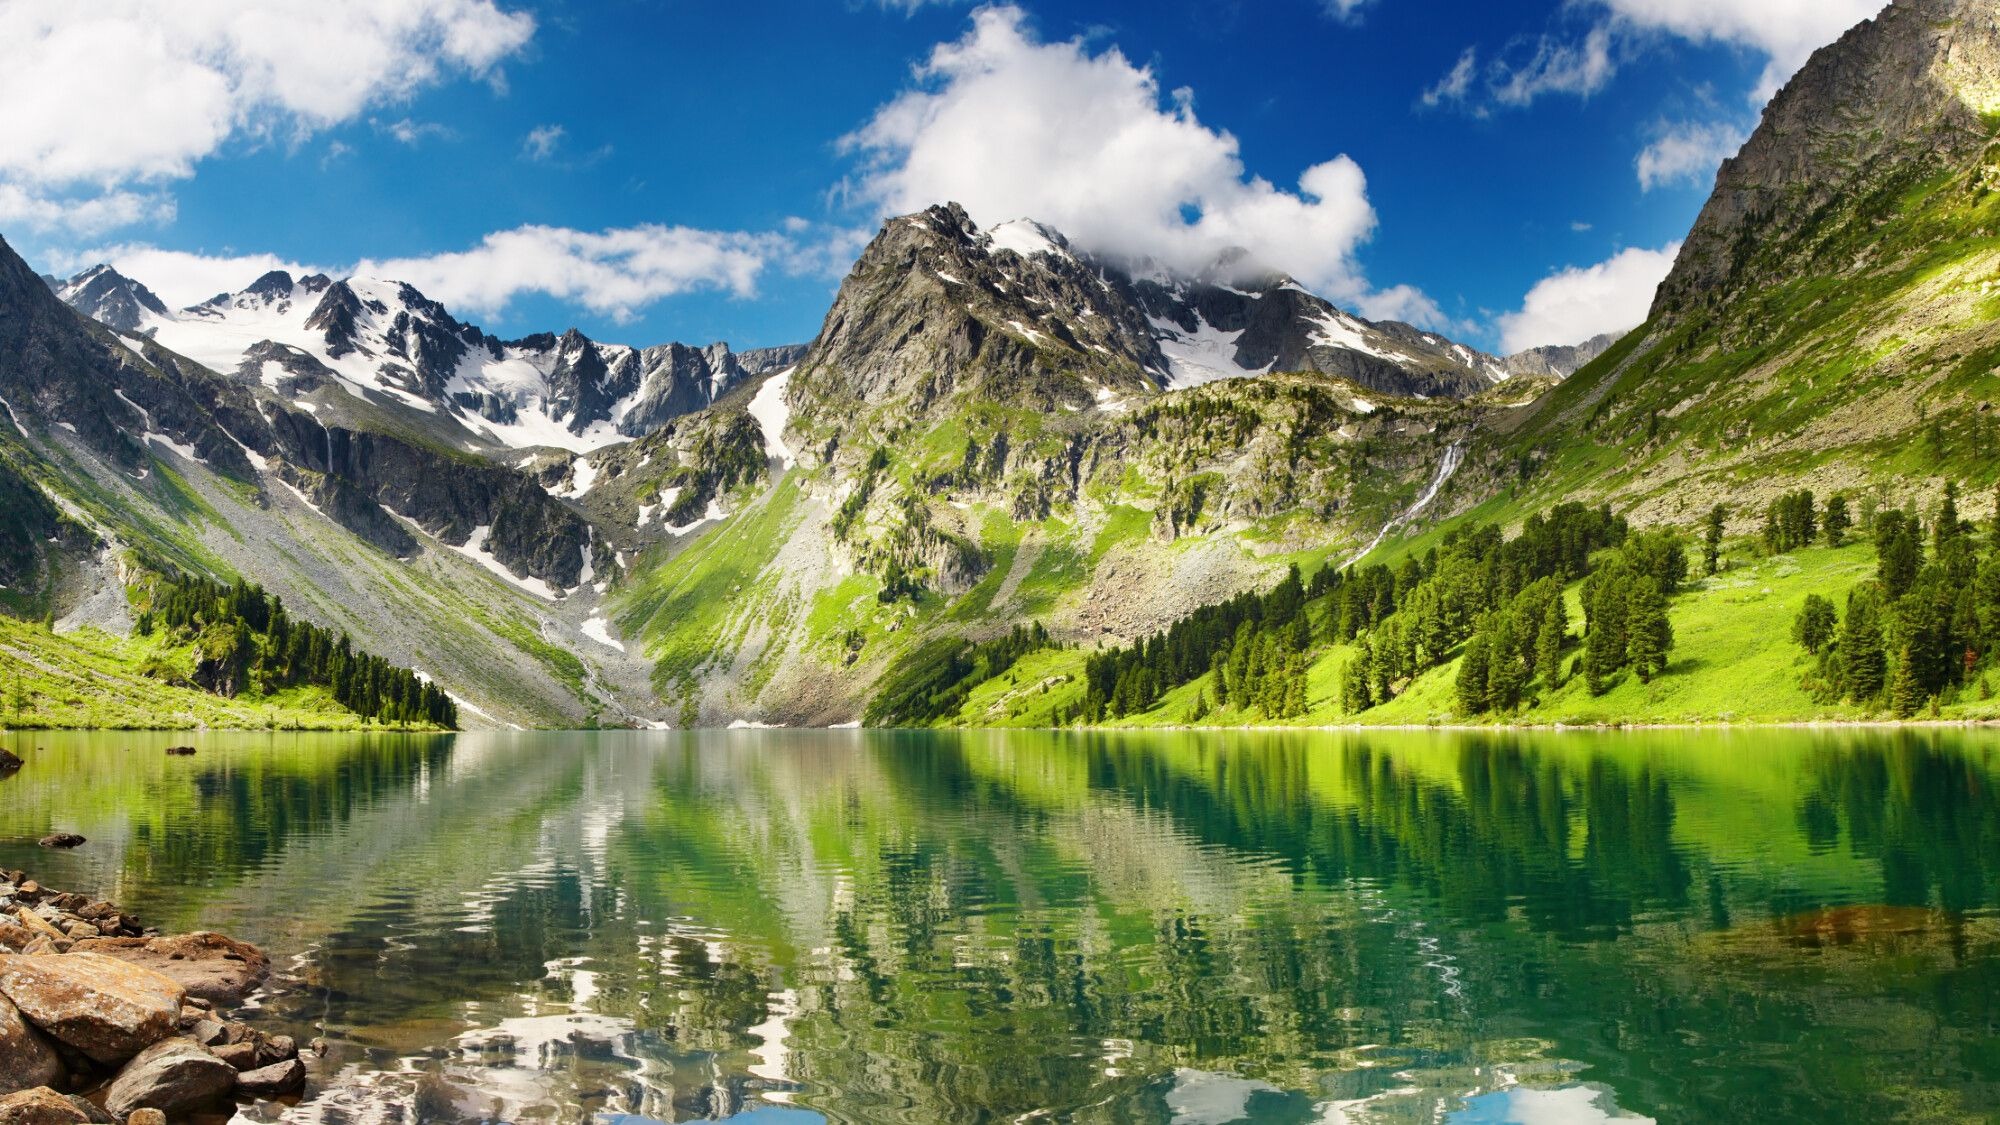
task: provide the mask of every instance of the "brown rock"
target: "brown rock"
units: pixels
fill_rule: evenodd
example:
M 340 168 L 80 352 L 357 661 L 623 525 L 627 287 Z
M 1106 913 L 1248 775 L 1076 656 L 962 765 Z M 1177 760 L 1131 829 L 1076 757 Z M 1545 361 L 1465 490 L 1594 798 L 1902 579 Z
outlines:
M 269 974 L 269 958 L 253 945 L 210 932 L 195 933 L 148 938 L 92 938 L 77 942 L 76 951 L 97 953 L 148 968 L 180 983 L 191 997 L 217 1004 L 232 1005 L 238 1003 Z
M 0 1097 L 0 1125 L 89 1125 L 92 1117 L 72 1100 L 46 1087 L 38 1087 Z
M 210 1053 L 236 1070 L 243 1071 L 256 1069 L 258 1061 L 258 1049 L 255 1043 L 248 1041 L 210 1045 Z
M 64 1075 L 64 1066 L 52 1044 L 24 1019 L 11 1001 L 0 996 L 0 1095 L 58 1083 Z
M 126 1060 L 174 1031 L 185 990 L 178 983 L 148 969 L 86 951 L 58 957 L 0 954 L 0 991 L 40 1030 L 102 1063 Z
M 59 928 L 36 912 L 25 907 L 16 910 L 14 916 L 18 925 L 24 927 L 36 935 L 46 937 L 53 941 L 68 937 Z
M 51 834 L 40 839 L 39 846 L 54 849 L 66 849 L 78 847 L 87 842 L 86 838 L 78 834 L 62 832 Z
M 167 1125 L 166 1115 L 161 1110 L 150 1108 L 142 1108 L 134 1111 L 126 1119 L 125 1125 Z
M 294 1039 L 286 1035 L 276 1035 L 263 1038 L 259 1044 L 259 1059 L 261 1064 L 266 1065 L 298 1057 L 299 1052 Z
M 305 1067 L 298 1059 L 294 1058 L 240 1074 L 237 1079 L 237 1088 L 240 1093 L 256 1097 L 275 1097 L 297 1092 L 303 1087 L 306 1075 Z
M 0 750 L 0 774 L 10 774 L 20 769 L 24 763 L 21 758 L 6 750 Z
M 80 940 L 100 936 L 100 931 L 92 924 L 82 921 L 71 922 L 65 934 L 73 940 Z
M 0 920 L 0 950 L 21 951 L 37 936 L 35 932 L 12 921 Z
M 121 1118 L 140 1108 L 155 1108 L 171 1114 L 210 1106 L 234 1087 L 236 1072 L 192 1041 L 181 1037 L 158 1041 L 134 1057 L 113 1080 L 106 1093 L 105 1109 Z
M 189 1036 L 205 1046 L 214 1046 L 225 1041 L 226 1028 L 221 1022 L 210 1018 L 202 1018 L 187 1029 Z
M 36 936 L 21 952 L 25 955 L 52 955 L 64 952 L 64 948 L 57 945 L 53 940 L 43 936 Z

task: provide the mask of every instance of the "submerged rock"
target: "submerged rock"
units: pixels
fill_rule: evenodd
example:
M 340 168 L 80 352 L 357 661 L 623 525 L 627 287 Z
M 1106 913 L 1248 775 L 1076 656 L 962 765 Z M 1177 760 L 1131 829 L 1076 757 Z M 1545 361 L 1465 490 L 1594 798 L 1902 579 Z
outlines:
M 0 776 L 13 773 L 21 768 L 24 763 L 21 758 L 6 750 L 0 748 Z
M 0 1094 L 12 1093 L 36 1087 L 53 1085 L 61 1080 L 65 1072 L 62 1061 L 51 1043 L 25 1020 L 12 1002 L 0 995 Z
M 204 1108 L 214 1103 L 233 1089 L 237 1072 L 190 1039 L 172 1038 L 157 1042 L 133 1058 L 111 1083 L 105 1099 L 106 1110 L 121 1117 L 141 1108 L 152 1108 L 171 1113 Z
M 76 833 L 60 832 L 51 834 L 40 839 L 39 846 L 46 848 L 65 849 L 77 847 L 87 842 L 85 837 Z
M 296 1092 L 303 1087 L 306 1075 L 304 1064 L 295 1057 L 242 1073 L 237 1077 L 237 1088 L 243 1094 L 260 1097 L 276 1097 Z
M 114 1063 L 127 1059 L 174 1033 L 185 990 L 174 981 L 148 969 L 97 953 L 81 952 L 58 956 L 0 955 L 0 995 L 5 995 L 36 1028 L 101 1063 Z

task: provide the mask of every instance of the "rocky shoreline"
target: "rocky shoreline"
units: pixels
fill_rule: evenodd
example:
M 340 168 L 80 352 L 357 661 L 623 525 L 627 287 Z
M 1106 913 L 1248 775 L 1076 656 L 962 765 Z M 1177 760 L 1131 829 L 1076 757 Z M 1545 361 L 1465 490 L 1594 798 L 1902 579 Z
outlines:
M 302 1091 L 306 1075 L 297 1044 L 288 1036 L 270 1035 L 227 1017 L 270 976 L 270 960 L 255 946 L 212 932 L 163 935 L 110 903 L 46 888 L 21 871 L 0 870 L 0 1125 L 159 1125 L 247 1100 L 287 1098 Z

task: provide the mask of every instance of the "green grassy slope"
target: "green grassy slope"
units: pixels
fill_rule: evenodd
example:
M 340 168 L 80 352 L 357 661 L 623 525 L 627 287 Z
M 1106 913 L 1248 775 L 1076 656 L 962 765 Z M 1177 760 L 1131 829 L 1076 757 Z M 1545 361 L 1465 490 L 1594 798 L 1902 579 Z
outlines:
M 2000 193 L 1981 189 L 1983 169 L 1925 168 L 1914 163 L 1816 213 L 1804 232 L 1748 257 L 1738 269 L 1742 290 L 1725 308 L 1675 311 L 1640 328 L 1533 406 L 1474 446 L 1477 473 L 1509 514 L 1537 510 L 1565 498 L 1609 498 L 1638 523 L 1687 522 L 1717 500 L 1756 510 L 1771 495 L 1802 483 L 1855 495 L 1932 493 L 1945 476 L 1976 493 L 2000 481 L 2000 427 L 1991 405 L 2000 398 L 2000 269 Z
M 1315 649 L 1308 713 L 1275 725 L 1258 713 L 1218 708 L 1199 720 L 1202 726 L 1277 725 L 1573 724 L 1580 725 L 1861 721 L 1891 717 L 1856 705 L 1818 703 L 1801 686 L 1813 662 L 1791 639 L 1792 623 L 1809 593 L 1842 603 L 1851 587 L 1875 574 L 1875 549 L 1865 542 L 1836 548 L 1816 547 L 1766 557 L 1741 544 L 1718 576 L 1696 580 L 1670 606 L 1676 644 L 1666 673 L 1645 684 L 1627 672 L 1613 679 L 1603 695 L 1591 696 L 1580 678 L 1573 678 L 1509 716 L 1468 719 L 1458 713 L 1455 689 L 1458 659 L 1422 674 L 1397 698 L 1355 716 L 1339 709 L 1338 677 L 1355 650 L 1343 645 Z M 1030 654 L 1001 676 L 977 686 L 949 725 L 1035 727 L 1056 725 L 1055 716 L 1074 709 L 1083 699 L 1082 669 L 1089 650 L 1069 647 Z M 1212 674 L 1168 692 L 1153 710 L 1106 723 L 1117 728 L 1186 725 L 1198 699 L 1214 700 Z M 1939 710 L 1939 719 L 2000 720 L 2000 703 L 1976 688 Z M 1581 619 L 1577 582 L 1567 589 L 1572 623 Z M 1989 673 L 1988 683 L 2000 693 L 2000 676 Z
M 171 647 L 158 637 L 119 638 L 92 628 L 64 635 L 0 614 L 0 729 L 191 729 L 195 728 L 345 730 L 388 728 L 366 723 L 320 687 L 300 687 L 268 695 L 245 694 L 231 700 L 170 682 L 184 679 L 193 670 L 190 646 Z

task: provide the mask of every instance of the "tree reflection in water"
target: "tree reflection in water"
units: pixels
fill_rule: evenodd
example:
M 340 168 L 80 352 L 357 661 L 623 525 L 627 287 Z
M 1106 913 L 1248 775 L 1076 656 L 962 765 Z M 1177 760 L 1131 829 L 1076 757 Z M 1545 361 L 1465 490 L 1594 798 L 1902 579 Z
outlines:
M 1995 926 L 2000 834 L 1992 736 L 1976 732 L 1657 732 L 1626 734 L 898 734 L 771 732 L 698 734 L 208 738 L 198 758 L 170 761 L 127 736 L 48 736 L 27 770 L 0 786 L 1 861 L 125 900 L 156 923 L 229 928 L 298 958 L 299 986 L 273 999 L 260 1018 L 332 1042 L 312 1099 L 286 1120 L 361 1121 L 403 1103 L 428 1120 L 583 1120 L 593 1114 L 792 1121 L 1282 1121 L 1877 1120 L 1915 1111 L 1978 1119 L 2000 1110 L 2000 955 Z M 37 855 L 28 842 L 56 821 L 93 839 L 83 854 Z

